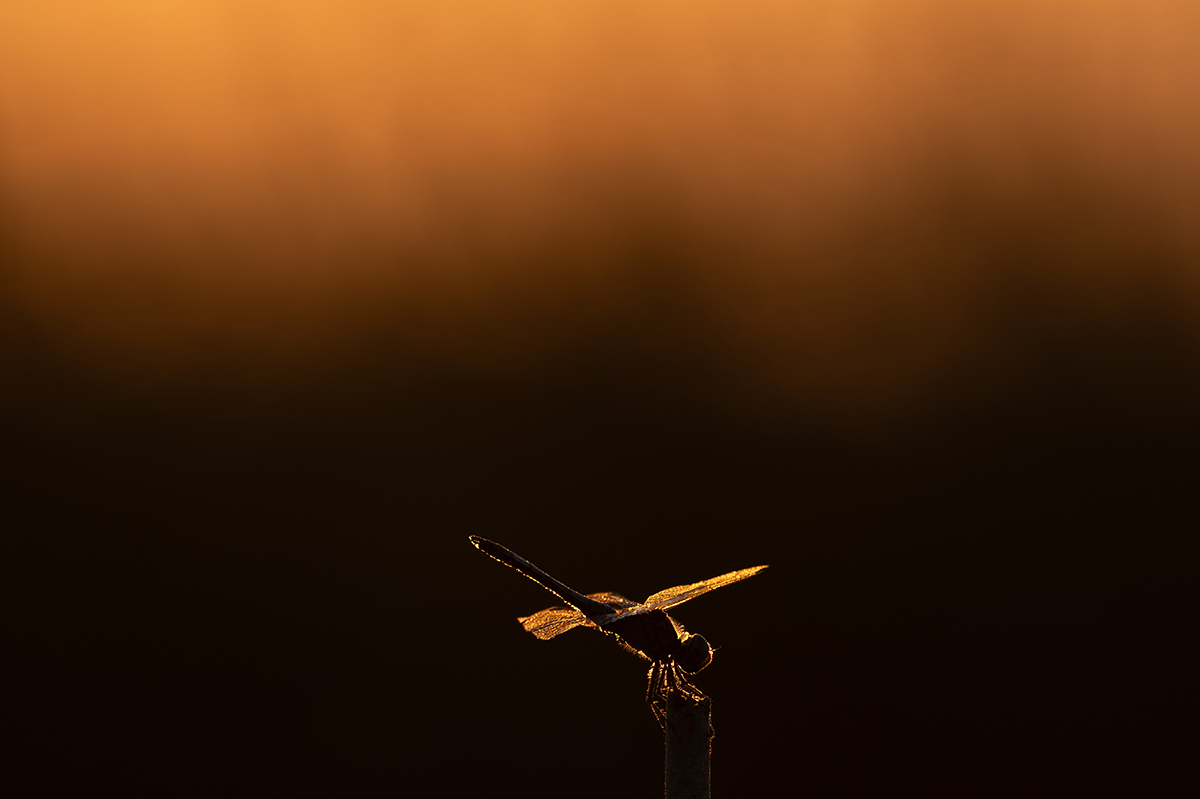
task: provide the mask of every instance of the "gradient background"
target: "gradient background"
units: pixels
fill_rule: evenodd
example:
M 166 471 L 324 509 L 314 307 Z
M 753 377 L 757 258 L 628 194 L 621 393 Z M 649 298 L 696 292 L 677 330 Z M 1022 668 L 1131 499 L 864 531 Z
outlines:
M 500 540 L 582 591 L 615 590 L 633 597 L 763 562 L 768 573 L 690 604 L 676 615 L 723 650 L 696 683 L 714 698 L 716 795 L 1062 795 L 1122 785 L 1137 795 L 1172 779 L 1184 743 L 1171 735 L 1184 669 L 1184 536 L 1194 534 L 1200 390 L 1200 6 L 1189 0 L 828 0 L 507 2 L 7 0 L 0 9 L 0 379 L 6 535 L 34 559 L 13 571 L 14 651 L 31 673 L 14 685 L 31 710 L 19 723 L 42 787 L 109 785 L 146 795 L 486 794 L 523 780 L 529 795 L 658 795 L 662 738 L 642 700 L 643 666 L 586 631 L 540 644 L 514 624 L 551 597 L 468 546 L 470 532 Z

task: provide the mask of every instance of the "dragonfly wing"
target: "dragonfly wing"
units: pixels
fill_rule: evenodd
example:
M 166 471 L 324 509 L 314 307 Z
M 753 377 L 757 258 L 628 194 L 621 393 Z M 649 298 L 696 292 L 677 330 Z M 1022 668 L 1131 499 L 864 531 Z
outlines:
M 545 609 L 529 616 L 517 618 L 523 628 L 541 640 L 548 640 L 578 626 L 590 623 L 587 617 L 580 611 L 574 608 L 557 606 Z
M 590 598 L 607 605 L 617 610 L 626 608 L 635 607 L 639 604 L 619 594 L 611 592 L 603 592 L 586 595 Z
M 654 594 L 648 598 L 644 604 L 649 610 L 663 610 L 673 607 L 710 591 L 742 580 L 755 575 L 767 567 L 764 565 L 730 572 L 701 582 L 669 588 Z
M 611 612 L 602 616 L 589 616 L 590 620 L 602 627 L 619 616 L 628 615 L 634 615 L 646 612 L 644 606 L 619 594 L 612 592 L 602 592 L 586 595 L 591 599 L 609 607 Z

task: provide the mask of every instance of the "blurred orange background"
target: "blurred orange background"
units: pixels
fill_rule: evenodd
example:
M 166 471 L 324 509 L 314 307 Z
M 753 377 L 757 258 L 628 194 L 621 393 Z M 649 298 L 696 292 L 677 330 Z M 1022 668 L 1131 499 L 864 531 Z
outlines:
M 0 216 L 4 238 L 3 299 L 13 361 L 31 386 L 47 361 L 140 396 L 199 384 L 217 392 L 330 379 L 346 369 L 413 371 L 441 368 L 521 374 L 590 346 L 705 364 L 704 390 L 739 403 L 790 408 L 855 422 L 927 405 L 974 362 L 973 391 L 986 393 L 1023 373 L 1047 346 L 1111 349 L 1133 328 L 1165 329 L 1190 352 L 1197 335 L 1200 164 L 1199 55 L 1194 45 L 1200 8 L 1189 2 L 834 2 L 369 2 L 48 2 L 8 2 L 0 13 Z M 8 402 L 23 405 L 35 397 L 8 389 Z

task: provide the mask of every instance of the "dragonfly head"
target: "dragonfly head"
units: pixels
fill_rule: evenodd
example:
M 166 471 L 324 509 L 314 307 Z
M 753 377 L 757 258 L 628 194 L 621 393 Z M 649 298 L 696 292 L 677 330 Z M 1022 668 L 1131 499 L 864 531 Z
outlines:
M 687 634 L 682 640 L 675 656 L 675 660 L 680 669 L 689 674 L 694 674 L 708 666 L 712 659 L 712 649 L 704 636 Z

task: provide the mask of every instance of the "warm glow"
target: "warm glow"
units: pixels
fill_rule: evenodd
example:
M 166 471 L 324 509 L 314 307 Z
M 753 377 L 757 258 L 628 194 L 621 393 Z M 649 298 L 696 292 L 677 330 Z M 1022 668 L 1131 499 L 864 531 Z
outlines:
M 915 392 L 973 351 L 1001 348 L 1028 304 L 1096 326 L 1157 312 L 1166 298 L 1197 314 L 1195 205 L 1199 162 L 1199 6 L 1195 2 L 875 0 L 708 2 L 286 2 L 18 1 L 0 9 L 0 184 L 7 299 L 47 335 L 62 358 L 78 367 L 149 390 L 189 382 L 293 379 L 354 363 L 361 353 L 381 346 L 415 369 L 436 361 L 489 369 L 516 367 L 625 330 L 712 354 L 732 383 L 769 395 L 864 407 Z

